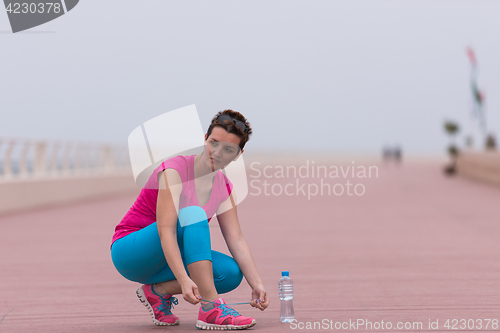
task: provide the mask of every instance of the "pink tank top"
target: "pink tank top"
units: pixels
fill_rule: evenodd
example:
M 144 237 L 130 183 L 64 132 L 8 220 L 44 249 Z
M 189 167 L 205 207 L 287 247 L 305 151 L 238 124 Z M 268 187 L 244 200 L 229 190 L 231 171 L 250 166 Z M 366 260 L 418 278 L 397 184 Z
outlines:
M 158 173 L 168 168 L 175 169 L 179 174 L 183 185 L 179 202 L 179 209 L 189 206 L 199 206 L 194 185 L 194 155 L 188 156 L 175 156 L 165 161 L 157 168 L 153 172 L 135 202 L 115 229 L 115 233 L 112 239 L 112 244 L 118 239 L 143 228 L 157 221 L 156 212 L 159 185 L 158 178 Z M 232 190 L 233 186 L 227 177 L 219 170 L 215 176 L 209 201 L 201 208 L 206 212 L 208 222 L 216 212 L 220 204 L 228 198 Z

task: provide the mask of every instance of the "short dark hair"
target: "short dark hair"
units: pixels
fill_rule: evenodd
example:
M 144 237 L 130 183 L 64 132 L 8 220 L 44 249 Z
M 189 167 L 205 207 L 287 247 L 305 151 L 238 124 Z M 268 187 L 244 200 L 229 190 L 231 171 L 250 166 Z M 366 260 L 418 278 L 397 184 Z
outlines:
M 218 126 L 223 128 L 229 133 L 235 134 L 240 137 L 240 141 L 239 148 L 243 149 L 251 134 L 252 134 L 252 130 L 250 124 L 244 116 L 240 113 L 236 111 L 229 109 L 223 110 L 225 111 L 220 111 L 214 116 L 208 129 L 206 135 L 207 140 L 211 134 L 214 127 Z M 225 120 L 221 122 L 216 119 L 223 114 L 227 115 L 234 119 L 244 122 L 247 128 L 245 132 L 235 125 L 233 121 L 229 120 Z

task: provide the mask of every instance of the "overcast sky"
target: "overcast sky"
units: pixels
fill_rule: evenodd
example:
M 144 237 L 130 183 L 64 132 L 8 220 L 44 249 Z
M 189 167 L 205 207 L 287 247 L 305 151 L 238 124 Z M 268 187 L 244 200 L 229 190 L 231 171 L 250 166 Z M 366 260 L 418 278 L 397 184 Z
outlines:
M 0 136 L 126 143 L 129 133 L 142 123 L 158 115 L 191 104 L 196 104 L 204 129 L 217 111 L 229 108 L 242 112 L 252 124 L 255 133 L 245 149 L 265 149 L 274 151 L 379 152 L 384 144 L 400 144 L 406 153 L 441 153 L 449 142 L 441 126 L 445 119 L 455 119 L 462 127 L 462 136 L 471 129 L 469 118 L 472 103 L 469 83 L 470 67 L 465 51 L 469 45 L 475 49 L 479 64 L 479 85 L 485 91 L 488 128 L 500 135 L 500 1 L 205 1 L 164 1 L 82 0 L 72 11 L 53 21 L 22 33 L 12 34 L 6 12 L 0 12 L 0 77 L 1 105 Z

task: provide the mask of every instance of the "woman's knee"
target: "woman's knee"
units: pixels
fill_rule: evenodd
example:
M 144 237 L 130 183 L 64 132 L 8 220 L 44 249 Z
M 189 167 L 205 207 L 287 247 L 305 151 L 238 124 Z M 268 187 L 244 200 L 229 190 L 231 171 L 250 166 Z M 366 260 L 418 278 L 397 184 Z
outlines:
M 178 217 L 178 219 L 180 227 L 184 227 L 196 224 L 200 222 L 207 222 L 207 216 L 205 212 L 201 207 L 197 206 L 189 206 L 183 208 L 179 210 Z

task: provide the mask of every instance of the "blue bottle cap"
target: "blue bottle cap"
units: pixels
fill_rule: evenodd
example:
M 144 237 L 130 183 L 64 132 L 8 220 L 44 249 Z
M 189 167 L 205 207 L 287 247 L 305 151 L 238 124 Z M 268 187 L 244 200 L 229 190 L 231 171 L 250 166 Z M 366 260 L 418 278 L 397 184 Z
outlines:
M 281 272 L 282 276 L 289 276 L 289 271 L 283 271 Z

